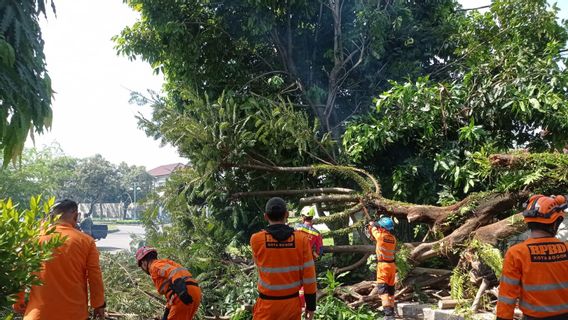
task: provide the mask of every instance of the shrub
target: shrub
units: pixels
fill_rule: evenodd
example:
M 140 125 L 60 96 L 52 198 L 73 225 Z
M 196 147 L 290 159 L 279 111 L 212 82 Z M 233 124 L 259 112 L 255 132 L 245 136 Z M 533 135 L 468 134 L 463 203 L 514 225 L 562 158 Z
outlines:
M 59 236 L 53 236 L 49 240 L 40 242 L 40 236 L 52 234 L 54 230 L 48 218 L 49 211 L 54 202 L 53 198 L 43 202 L 39 196 L 30 198 L 30 208 L 21 210 L 9 200 L 0 200 L 0 262 L 0 308 L 6 310 L 14 300 L 18 292 L 40 284 L 38 277 L 35 272 L 39 271 L 43 262 L 51 258 L 53 250 L 63 242 Z

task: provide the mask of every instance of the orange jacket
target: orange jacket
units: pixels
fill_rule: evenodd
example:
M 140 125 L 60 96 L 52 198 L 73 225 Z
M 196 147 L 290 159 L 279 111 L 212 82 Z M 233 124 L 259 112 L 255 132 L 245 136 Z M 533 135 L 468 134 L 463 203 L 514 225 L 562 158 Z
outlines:
M 307 236 L 310 242 L 314 259 L 319 258 L 323 253 L 323 239 L 320 232 L 310 223 L 300 223 L 295 226 L 296 230 L 304 232 Z
M 371 227 L 371 233 L 373 237 L 377 242 L 376 247 L 376 253 L 378 262 L 385 262 L 389 263 L 395 261 L 396 242 L 396 238 L 387 230 L 383 228 Z
M 37 320 L 88 319 L 88 296 L 92 307 L 97 308 L 105 305 L 103 282 L 99 262 L 99 254 L 94 241 L 91 237 L 76 229 L 72 225 L 65 223 L 57 223 L 55 232 L 66 238 L 63 245 L 56 249 L 52 259 L 44 263 L 39 275 L 43 285 L 32 287 L 23 320 Z M 40 241 L 44 241 L 53 235 L 42 236 Z M 90 295 L 88 295 L 87 283 Z
M 497 304 L 497 319 L 513 319 L 514 309 L 518 299 L 520 308 L 525 315 L 538 318 L 549 317 L 568 313 L 568 244 L 553 237 L 545 238 L 531 238 L 510 248 L 506 253 L 499 288 L 499 296 Z
M 191 273 L 185 268 L 179 264 L 169 259 L 157 259 L 152 262 L 149 268 L 150 274 L 156 288 L 160 294 L 165 295 L 168 300 L 167 308 L 178 302 L 182 303 L 173 293 L 170 289 L 170 285 L 177 279 L 186 277 L 185 282 L 189 282 L 198 283 L 192 277 Z
M 255 262 L 257 266 L 259 275 L 258 288 L 259 293 L 267 296 L 276 297 L 290 296 L 298 292 L 303 285 L 305 295 L 315 294 L 317 289 L 315 267 L 313 259 L 311 246 L 308 238 L 306 234 L 300 231 L 296 231 L 284 225 L 273 225 L 266 229 L 272 230 L 281 226 L 282 229 L 288 228 L 292 230 L 283 232 L 281 237 L 277 234 L 272 234 L 265 230 L 255 233 L 251 238 L 250 242 L 252 249 Z

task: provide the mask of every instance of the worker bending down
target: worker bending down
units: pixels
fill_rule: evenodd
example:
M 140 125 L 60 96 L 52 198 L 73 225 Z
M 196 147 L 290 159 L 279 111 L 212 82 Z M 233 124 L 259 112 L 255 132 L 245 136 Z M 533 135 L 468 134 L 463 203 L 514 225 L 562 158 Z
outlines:
M 196 280 L 193 279 L 190 272 L 179 264 L 169 259 L 157 259 L 157 249 L 151 247 L 143 246 L 137 250 L 135 256 L 139 267 L 151 276 L 153 283 L 160 294 L 165 295 L 167 302 L 163 320 L 189 320 L 193 319 L 199 307 L 201 299 L 201 291 Z

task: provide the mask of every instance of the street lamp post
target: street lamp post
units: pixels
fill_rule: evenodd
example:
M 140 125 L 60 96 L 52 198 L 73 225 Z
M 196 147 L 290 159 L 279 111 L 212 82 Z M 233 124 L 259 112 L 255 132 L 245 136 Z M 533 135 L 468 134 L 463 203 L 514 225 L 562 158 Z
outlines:
M 129 190 L 133 191 L 133 202 L 131 203 L 135 204 L 133 206 L 134 212 L 137 218 L 137 203 L 136 205 L 137 199 L 137 191 L 140 191 L 141 189 L 138 185 L 138 183 L 137 182 L 133 182 L 133 187 L 129 188 Z M 131 200 L 132 202 L 132 199 Z

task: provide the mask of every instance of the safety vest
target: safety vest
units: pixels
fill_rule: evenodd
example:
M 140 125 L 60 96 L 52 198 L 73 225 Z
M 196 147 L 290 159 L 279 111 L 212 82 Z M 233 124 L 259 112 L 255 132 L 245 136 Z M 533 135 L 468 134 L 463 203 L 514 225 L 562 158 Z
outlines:
M 514 309 L 518 299 L 518 306 L 524 314 L 531 317 L 543 318 L 566 314 L 568 320 L 568 244 L 553 237 L 545 238 L 532 238 L 513 246 L 507 251 L 504 262 L 502 275 L 499 288 L 499 296 L 497 304 L 497 319 L 513 319 Z
M 169 289 L 171 285 L 177 278 L 183 278 L 187 284 L 197 285 L 197 281 L 193 280 L 190 272 L 179 264 L 169 259 L 158 259 L 153 262 L 150 267 L 150 274 L 156 288 L 160 294 L 165 295 L 168 300 L 168 305 L 172 305 L 174 296 L 173 291 Z
M 396 238 L 387 230 L 383 228 L 372 227 L 371 232 L 373 236 L 376 241 L 376 253 L 378 262 L 392 263 L 395 262 L 396 242 Z
M 295 229 L 299 231 L 304 232 L 307 236 L 310 242 L 310 246 L 311 246 L 314 259 L 317 259 L 323 252 L 323 240 L 320 232 L 316 229 L 310 224 L 301 223 L 296 225 Z
M 257 287 L 261 298 L 274 299 L 282 299 L 297 296 L 300 289 L 303 285 L 305 294 L 315 294 L 317 290 L 315 268 L 311 247 L 308 239 L 305 233 L 299 231 L 295 231 L 285 240 L 279 241 L 272 236 L 269 232 L 262 230 L 251 237 L 250 243 L 252 248 L 254 259 L 258 269 L 259 279 Z

